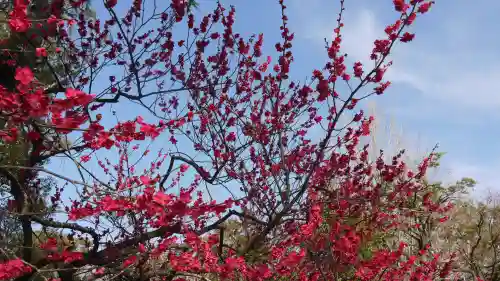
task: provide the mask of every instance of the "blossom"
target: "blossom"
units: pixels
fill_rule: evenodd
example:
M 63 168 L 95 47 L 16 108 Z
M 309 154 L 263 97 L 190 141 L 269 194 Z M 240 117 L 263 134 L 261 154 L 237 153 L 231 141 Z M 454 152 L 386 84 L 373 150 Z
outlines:
M 137 260 L 137 256 L 133 255 L 128 258 L 123 262 L 122 267 L 125 268 L 129 267 L 134 264 Z
M 429 1 L 424 3 L 419 6 L 418 11 L 419 13 L 423 14 L 429 11 L 429 10 L 434 2 L 435 1 Z
M 36 56 L 39 57 L 47 57 L 48 54 L 46 49 L 41 47 L 40 48 L 36 48 Z
M 153 198 L 153 201 L 159 204 L 164 206 L 171 202 L 171 200 L 174 198 L 170 195 L 166 194 L 162 192 L 159 192 L 155 194 Z
M 9 19 L 9 25 L 11 29 L 13 32 L 22 33 L 26 32 L 29 28 L 31 24 L 28 19 L 27 16 L 26 11 L 26 7 L 19 6 L 15 6 L 13 11 L 9 14 L 10 18 Z
M 32 268 L 24 263 L 21 259 L 16 259 L 12 260 L 9 260 L 0 264 L 0 280 L 5 280 L 14 279 L 32 271 Z
M 112 8 L 116 6 L 117 2 L 117 0 L 106 0 L 106 7 L 108 8 Z
M 47 19 L 47 23 L 50 25 L 55 24 L 59 21 L 56 16 L 52 15 Z
M 189 165 L 187 164 L 181 164 L 180 167 L 180 172 L 182 173 L 186 172 L 189 168 Z
M 401 12 L 405 12 L 408 7 L 404 0 L 393 0 L 393 3 L 396 11 Z
M 80 161 L 84 163 L 88 162 L 89 160 L 90 162 L 91 156 L 89 155 L 84 155 L 80 157 Z
M 30 84 L 33 80 L 34 79 L 34 75 L 32 71 L 29 67 L 19 67 L 16 69 L 15 78 L 15 79 L 21 83 L 22 85 L 26 85 Z
M 67 98 L 72 98 L 77 96 L 81 93 L 83 92 L 80 91 L 72 88 L 68 88 L 65 93 Z
M 447 221 L 449 218 L 448 216 L 445 216 L 441 218 L 440 217 L 439 222 L 443 223 Z
M 95 269 L 94 274 L 97 275 L 101 275 L 105 273 L 105 268 L 103 267 L 99 267 L 101 268 Z
M 401 37 L 400 41 L 403 42 L 409 42 L 413 40 L 415 36 L 415 34 L 412 34 L 408 32 L 405 32 Z
M 328 84 L 329 84 L 327 80 L 321 79 L 323 80 L 320 80 L 317 86 L 317 90 L 319 94 L 318 101 L 324 101 L 330 94 L 330 92 Z
M 150 185 L 152 181 L 151 180 L 149 176 L 143 175 L 144 176 L 140 176 L 140 180 L 143 185 Z

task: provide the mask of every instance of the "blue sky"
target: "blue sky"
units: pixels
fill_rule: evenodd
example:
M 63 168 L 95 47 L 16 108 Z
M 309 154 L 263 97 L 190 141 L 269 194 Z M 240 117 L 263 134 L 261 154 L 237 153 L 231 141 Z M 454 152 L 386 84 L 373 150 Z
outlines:
M 495 22 L 500 5 L 498 1 L 474 1 L 456 0 L 452 1 L 438 1 L 431 11 L 417 20 L 413 30 L 416 34 L 415 41 L 409 44 L 398 45 L 392 57 L 394 63 L 388 77 L 394 84 L 383 96 L 370 99 L 377 104 L 378 119 L 393 120 L 402 130 L 404 142 L 410 154 L 429 151 L 436 143 L 440 143 L 440 150 L 447 152 L 437 178 L 447 181 L 465 176 L 476 178 L 479 183 L 476 193 L 484 193 L 488 189 L 500 189 L 497 185 L 497 175 L 500 170 L 500 129 L 497 125 L 500 120 L 500 86 L 496 85 L 500 77 L 500 43 Z M 308 74 L 312 68 L 321 65 L 325 57 L 323 38 L 331 38 L 338 10 L 338 1 L 312 0 L 288 0 L 291 29 L 298 35 L 295 44 L 295 70 L 300 69 L 295 77 Z M 396 15 L 392 9 L 392 1 L 381 1 L 347 0 L 346 5 L 344 37 L 344 49 L 353 60 L 366 60 L 371 50 L 373 40 L 381 36 L 386 25 L 393 22 Z M 238 30 L 263 31 L 269 44 L 274 41 L 278 28 L 279 9 L 275 1 L 225 1 L 236 5 Z
M 417 19 L 413 30 L 416 34 L 415 42 L 397 45 L 392 57 L 394 63 L 387 77 L 394 83 L 383 96 L 370 98 L 369 103 L 376 103 L 376 112 L 382 126 L 386 126 L 389 120 L 394 120 L 395 126 L 403 129 L 397 134 L 403 139 L 401 146 L 417 157 L 421 157 L 439 142 L 441 151 L 447 152 L 437 178 L 448 181 L 467 176 L 477 180 L 479 184 L 476 192 L 480 194 L 490 188 L 500 190 L 500 186 L 496 186 L 497 175 L 500 170 L 500 121 L 500 87 L 495 82 L 500 79 L 500 43 L 495 25 L 496 13 L 500 8 L 500 2 L 491 0 L 478 0 L 475 8 L 466 0 L 438 1 L 429 13 Z M 313 69 L 322 67 L 325 61 L 324 38 L 330 39 L 338 11 L 338 0 L 288 0 L 290 27 L 296 35 L 292 79 L 301 80 L 310 75 Z M 383 30 L 386 25 L 394 22 L 397 16 L 390 0 L 346 0 L 344 39 L 344 50 L 352 60 L 366 61 L 373 45 L 373 41 L 383 35 Z M 235 31 L 247 36 L 260 33 L 265 33 L 264 53 L 275 57 L 274 44 L 279 40 L 280 8 L 276 1 L 265 0 L 237 1 L 222 1 L 224 5 L 236 5 Z M 114 107 L 120 117 L 130 119 L 142 112 L 129 104 L 120 104 Z M 49 169 L 78 178 L 78 174 L 65 162 L 54 161 Z M 200 7 L 197 13 L 202 14 L 213 9 L 215 0 L 199 0 Z M 388 134 L 382 131 L 378 137 L 384 144 Z M 94 3 L 99 17 L 103 3 Z M 129 1 L 120 0 L 119 9 L 129 5 Z M 102 76 L 102 86 L 106 86 L 107 77 Z M 157 142 L 155 147 L 159 148 L 165 143 Z M 99 169 L 95 165 L 93 170 L 98 173 Z

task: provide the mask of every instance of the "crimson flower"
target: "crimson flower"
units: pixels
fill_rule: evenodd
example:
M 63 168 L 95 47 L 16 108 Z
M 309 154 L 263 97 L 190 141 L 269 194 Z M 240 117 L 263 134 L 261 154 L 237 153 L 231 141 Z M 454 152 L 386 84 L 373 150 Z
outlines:
M 180 165 L 180 172 L 183 173 L 187 171 L 189 167 L 189 165 L 187 164 L 184 164 Z
M 27 85 L 33 81 L 34 77 L 33 73 L 29 67 L 24 67 L 20 68 L 17 68 L 16 71 L 15 76 L 15 80 L 19 81 L 22 85 Z
M 420 6 L 419 5 L 418 12 L 422 14 L 423 14 L 427 12 L 428 12 L 428 11 L 434 2 L 435 1 L 431 1 L 424 3 Z
M 143 175 L 144 176 L 140 176 L 140 179 L 143 185 L 149 185 L 151 184 L 151 180 L 150 177 Z
M 48 54 L 46 49 L 44 48 L 36 48 L 36 56 L 39 57 L 47 57 Z
M 329 89 L 328 82 L 327 80 L 320 80 L 317 86 L 317 90 L 319 93 L 318 101 L 323 101 L 328 97 L 330 93 Z
M 409 42 L 413 40 L 415 36 L 416 35 L 408 32 L 405 32 L 402 36 L 400 40 L 402 42 Z
M 393 0 L 394 6 L 396 11 L 400 12 L 404 12 L 406 10 L 407 6 L 404 0 Z
M 117 1 L 118 0 L 107 0 L 106 3 L 106 7 L 109 8 L 113 8 L 115 5 L 116 7 Z

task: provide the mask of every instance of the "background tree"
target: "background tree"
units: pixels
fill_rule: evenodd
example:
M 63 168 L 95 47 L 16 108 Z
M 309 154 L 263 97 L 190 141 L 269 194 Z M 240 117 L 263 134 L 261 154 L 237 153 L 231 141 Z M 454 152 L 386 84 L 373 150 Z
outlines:
M 495 194 L 491 194 L 484 202 L 475 202 L 471 200 L 462 200 L 457 203 L 447 223 L 442 226 L 441 233 L 441 240 L 457 255 L 454 270 L 457 276 L 464 280 L 498 280 L 499 261 L 497 259 L 499 247 L 498 241 L 499 235 L 497 220 L 498 216 L 498 203 Z

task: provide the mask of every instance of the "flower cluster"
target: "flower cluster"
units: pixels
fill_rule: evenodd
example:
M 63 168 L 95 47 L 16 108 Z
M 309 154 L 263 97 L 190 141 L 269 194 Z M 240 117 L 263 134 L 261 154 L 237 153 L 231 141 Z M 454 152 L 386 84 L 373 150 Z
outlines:
M 7 280 L 16 278 L 24 275 L 28 273 L 32 272 L 32 268 L 28 265 L 25 264 L 22 260 L 18 258 L 18 259 L 9 260 L 0 264 L 0 280 Z

